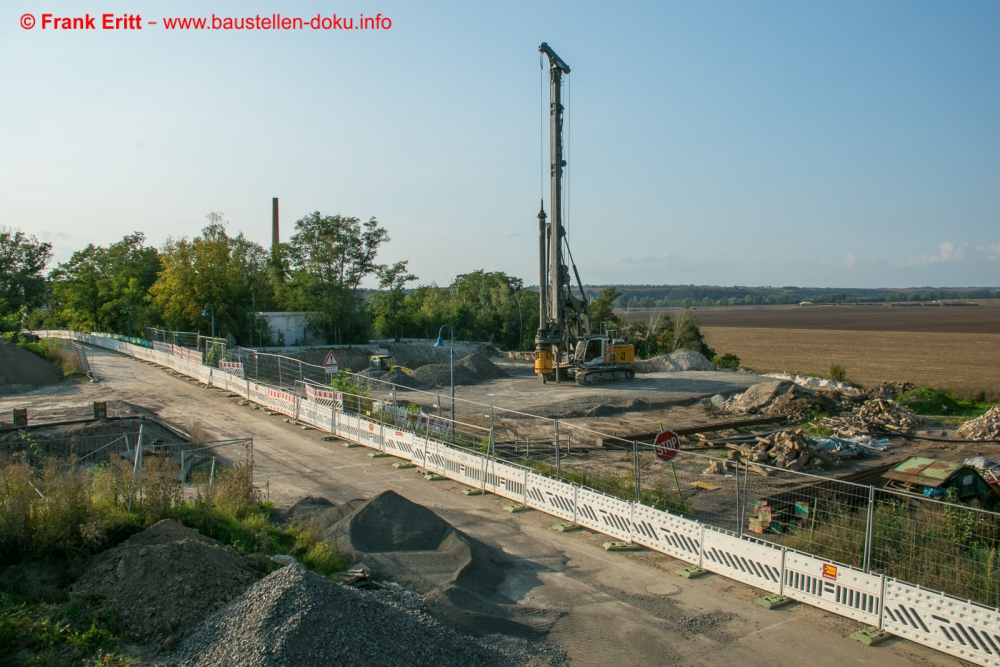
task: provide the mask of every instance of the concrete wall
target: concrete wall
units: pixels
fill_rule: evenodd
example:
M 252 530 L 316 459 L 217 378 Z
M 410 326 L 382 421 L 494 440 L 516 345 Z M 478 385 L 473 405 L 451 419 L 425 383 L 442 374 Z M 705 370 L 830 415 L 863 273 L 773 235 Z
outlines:
M 298 312 L 262 312 L 257 315 L 267 319 L 272 338 L 277 342 L 281 342 L 283 337 L 284 346 L 291 346 L 310 345 L 323 342 L 318 336 L 309 331 L 309 325 L 308 318 L 315 313 L 300 311 Z

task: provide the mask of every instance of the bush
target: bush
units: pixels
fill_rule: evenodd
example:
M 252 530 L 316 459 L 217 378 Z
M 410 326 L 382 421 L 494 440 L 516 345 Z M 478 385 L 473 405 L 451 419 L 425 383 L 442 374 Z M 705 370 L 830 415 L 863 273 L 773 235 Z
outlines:
M 722 356 L 717 356 L 711 360 L 716 367 L 734 370 L 738 370 L 740 366 L 740 361 L 739 357 L 731 353 L 727 353 Z
M 975 417 L 980 415 L 987 411 L 991 406 L 989 402 L 973 400 L 954 399 L 948 393 L 927 387 L 920 387 L 903 394 L 898 398 L 898 403 L 908 408 L 917 414 L 924 415 L 964 416 Z
M 829 371 L 829 375 L 830 379 L 840 382 L 847 382 L 847 372 L 846 368 L 839 364 L 835 363 L 831 363 Z

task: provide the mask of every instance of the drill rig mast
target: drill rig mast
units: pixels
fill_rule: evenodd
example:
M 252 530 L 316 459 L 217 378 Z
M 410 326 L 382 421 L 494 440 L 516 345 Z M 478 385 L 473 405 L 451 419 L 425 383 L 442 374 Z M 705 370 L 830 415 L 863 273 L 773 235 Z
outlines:
M 570 68 L 544 41 L 538 49 L 549 59 L 550 97 L 550 139 L 551 221 L 547 222 L 543 203 L 538 215 L 539 234 L 539 328 L 536 337 L 535 371 L 544 381 L 574 378 L 580 384 L 628 379 L 635 376 L 631 366 L 634 355 L 633 347 L 622 342 L 593 335 L 587 309 L 587 300 L 566 239 L 562 216 L 562 181 L 566 162 L 563 156 L 563 106 L 561 100 L 563 74 L 570 74 Z M 564 245 L 569 256 L 579 291 L 579 297 L 573 294 L 569 267 L 565 263 L 563 251 Z

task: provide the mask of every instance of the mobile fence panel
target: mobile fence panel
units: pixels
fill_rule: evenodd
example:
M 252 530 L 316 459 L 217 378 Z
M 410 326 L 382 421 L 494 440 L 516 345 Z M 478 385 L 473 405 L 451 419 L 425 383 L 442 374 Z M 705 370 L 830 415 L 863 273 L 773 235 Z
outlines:
M 309 401 L 299 400 L 298 419 L 310 425 L 323 430 L 329 430 L 332 407 L 325 406 Z
M 455 480 L 473 487 L 480 488 L 483 482 L 484 469 L 486 461 L 485 457 L 469 452 L 464 452 L 449 446 L 441 446 L 439 452 L 444 460 L 445 475 Z
M 359 437 L 358 442 L 363 445 L 374 449 L 381 450 L 381 425 L 363 418 L 359 418 Z
M 576 520 L 576 487 L 566 483 L 560 482 L 536 473 L 528 473 L 525 492 L 525 505 L 548 513 L 572 522 Z
M 268 387 L 266 390 L 266 407 L 274 411 L 294 418 L 297 398 L 293 395 L 286 392 Z
M 336 435 L 356 443 L 361 443 L 360 419 L 356 416 L 338 411 L 336 422 Z
M 883 579 L 882 575 L 868 574 L 846 565 L 826 561 L 793 551 L 785 551 L 782 594 L 798 601 L 874 626 L 878 625 L 880 617 Z
M 391 455 L 413 461 L 415 450 L 423 447 L 423 440 L 412 432 L 397 430 L 394 428 L 387 428 L 384 439 L 385 447 L 385 451 Z
M 445 460 L 442 451 L 443 445 L 430 439 L 426 444 L 425 459 L 424 457 L 423 467 L 430 472 L 443 475 L 446 473 Z
M 485 484 L 486 491 L 526 505 L 526 480 L 528 473 L 526 469 L 494 461 L 488 463 Z
M 769 544 L 735 536 L 706 527 L 703 540 L 702 567 L 708 570 L 771 593 L 780 593 L 783 555 L 782 550 Z
M 887 577 L 885 584 L 883 604 L 882 628 L 890 633 L 963 659 L 978 665 L 994 667 L 1000 665 L 1000 614 L 997 610 L 928 590 Z
M 632 503 L 597 492 L 578 487 L 577 491 L 575 522 L 581 525 L 622 540 L 632 540 Z
M 691 520 L 675 516 L 667 512 L 639 504 L 634 504 L 632 521 L 633 525 L 632 539 L 637 543 L 672 556 L 680 560 L 694 564 L 700 564 L 702 524 Z

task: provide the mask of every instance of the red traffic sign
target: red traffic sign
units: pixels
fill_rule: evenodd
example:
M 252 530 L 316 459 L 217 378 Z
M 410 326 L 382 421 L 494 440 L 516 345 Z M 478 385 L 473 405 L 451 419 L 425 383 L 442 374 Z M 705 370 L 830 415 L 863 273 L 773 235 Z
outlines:
M 680 443 L 679 436 L 671 430 L 664 430 L 658 434 L 654 440 L 653 445 L 654 452 L 658 458 L 663 461 L 668 462 L 675 458 L 679 450 Z
M 333 350 L 329 350 L 325 359 L 323 366 L 330 372 L 336 372 L 339 368 L 339 362 Z

